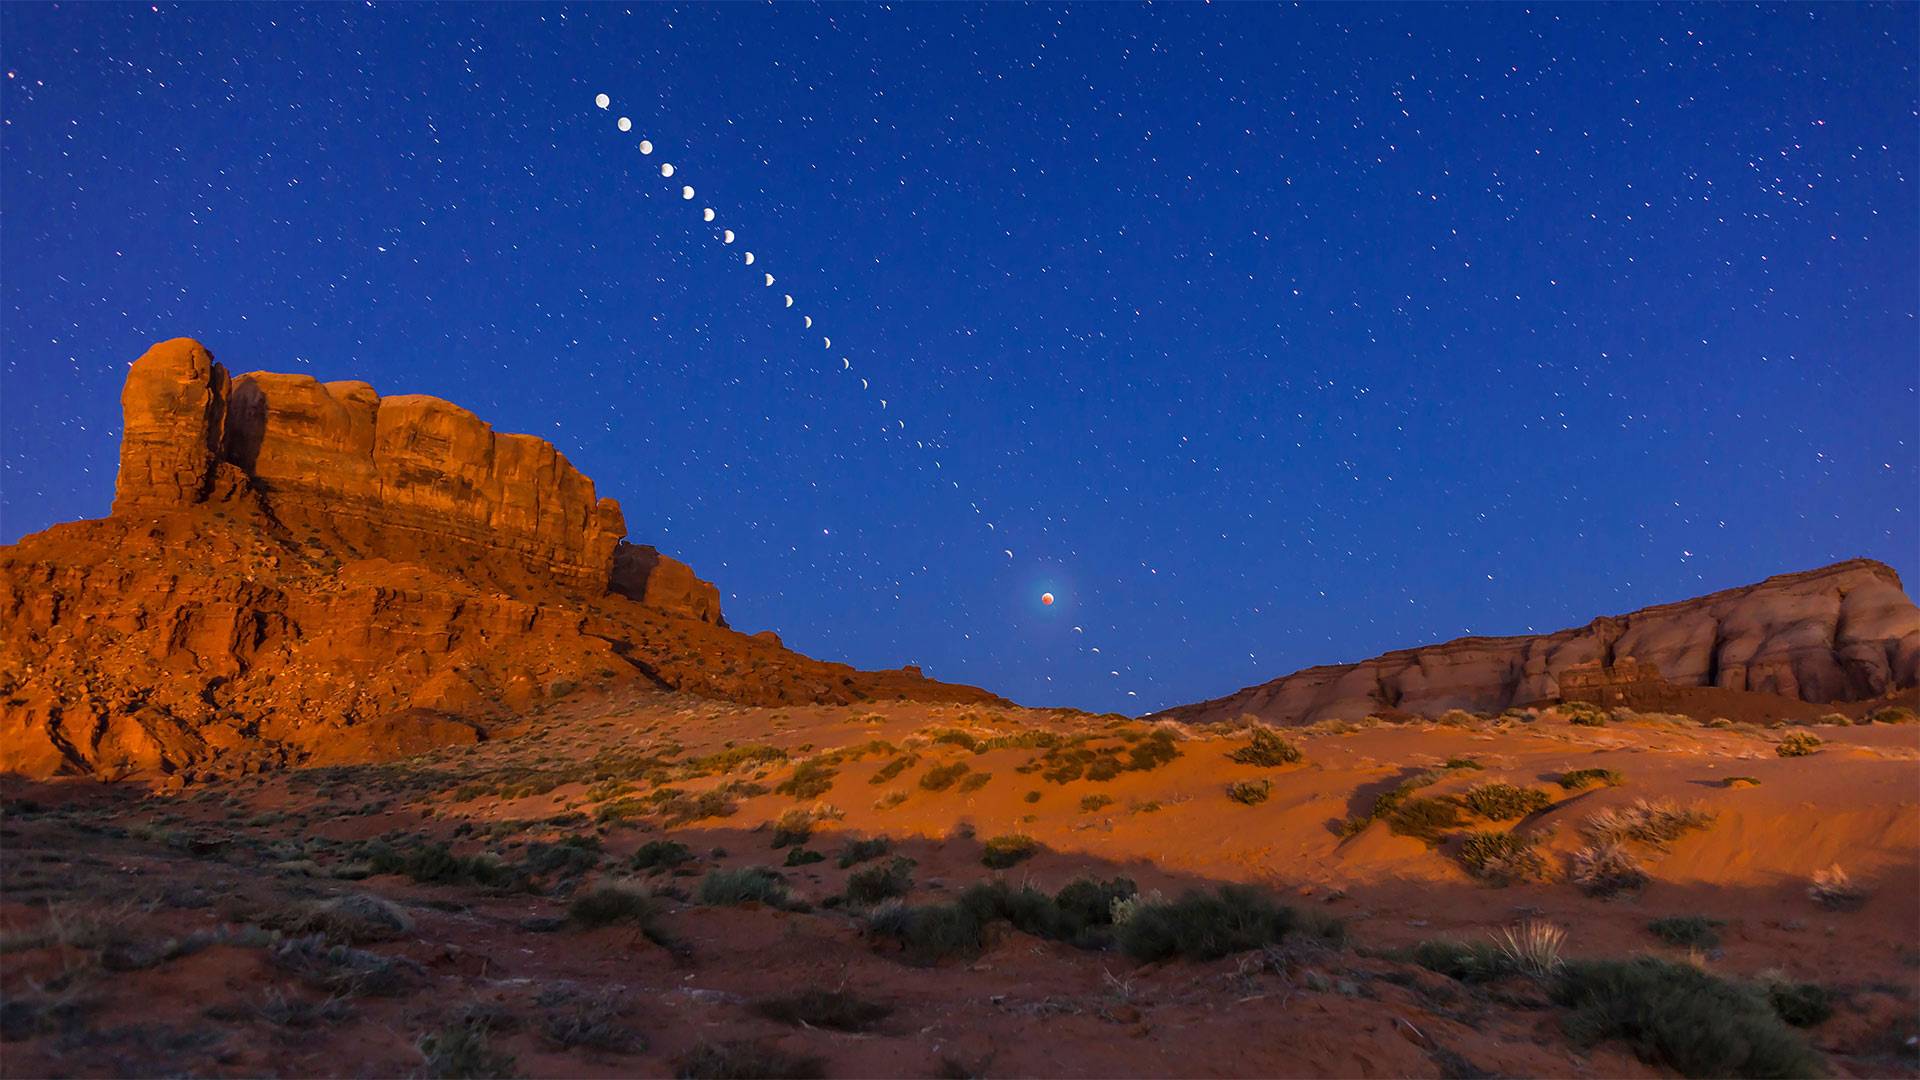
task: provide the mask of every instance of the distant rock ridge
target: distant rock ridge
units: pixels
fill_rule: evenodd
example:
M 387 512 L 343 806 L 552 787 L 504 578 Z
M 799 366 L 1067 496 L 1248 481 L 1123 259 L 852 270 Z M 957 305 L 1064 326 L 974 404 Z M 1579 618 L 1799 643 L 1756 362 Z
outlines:
M 1223 697 L 1165 710 L 1156 716 L 1196 723 L 1226 721 L 1249 715 L 1274 724 L 1302 724 L 1328 719 L 1354 719 L 1388 710 L 1431 716 L 1455 708 L 1487 712 L 1561 698 L 1565 688 L 1584 698 L 1600 680 L 1648 678 L 1635 664 L 1651 665 L 1653 678 L 1671 685 L 1766 693 L 1815 703 L 1866 699 L 1920 684 L 1920 613 L 1891 568 L 1873 560 L 1855 559 L 1686 600 L 1662 604 L 1549 634 L 1503 637 L 1471 637 L 1389 653 L 1356 663 L 1312 667 Z M 1560 682 L 1571 671 L 1570 688 Z
M 901 670 L 868 672 L 799 655 L 770 635 L 747 636 L 726 628 L 717 588 L 650 546 L 625 543 L 623 512 L 546 441 L 499 433 L 468 411 L 431 397 L 378 395 L 369 385 L 259 372 L 231 378 L 198 341 L 182 338 L 155 345 L 131 367 L 124 390 L 125 432 L 112 516 L 61 524 L 0 549 L 0 771 L 168 777 L 170 782 L 295 765 L 379 760 L 488 737 L 584 691 L 676 691 L 765 707 L 897 699 L 995 703 L 995 695 Z

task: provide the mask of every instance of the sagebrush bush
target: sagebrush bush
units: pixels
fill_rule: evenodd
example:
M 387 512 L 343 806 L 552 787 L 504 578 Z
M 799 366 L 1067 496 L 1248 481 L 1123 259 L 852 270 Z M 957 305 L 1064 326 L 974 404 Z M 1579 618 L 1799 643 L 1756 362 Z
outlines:
M 912 870 L 916 864 L 913 859 L 897 856 L 887 862 L 864 867 L 851 873 L 847 879 L 846 896 L 850 902 L 864 907 L 889 899 L 903 896 L 912 889 Z
M 1302 752 L 1272 728 L 1261 725 L 1249 729 L 1250 741 L 1248 746 L 1237 749 L 1228 755 L 1235 763 L 1266 767 L 1275 767 L 1297 763 L 1302 760 Z
M 1467 808 L 1479 816 L 1492 821 L 1502 821 L 1521 818 L 1550 806 L 1550 800 L 1546 792 L 1505 783 L 1486 783 L 1469 788 L 1461 798 Z
M 765 867 L 749 866 L 711 871 L 702 879 L 698 894 L 700 901 L 707 904 L 721 906 L 758 902 L 777 907 L 788 906 L 793 902 L 784 879 L 775 871 Z
M 1586 846 L 1573 853 L 1568 878 L 1587 895 L 1603 898 L 1609 898 L 1642 888 L 1650 878 L 1632 853 L 1618 841 L 1605 841 Z
M 1808 731 L 1794 731 L 1785 736 L 1775 747 L 1775 751 L 1778 756 L 1785 758 L 1807 756 L 1814 754 L 1823 743 L 1822 739 Z
M 891 900 L 874 909 L 868 924 L 869 932 L 901 943 L 905 958 L 914 963 L 931 964 L 950 957 L 972 957 L 984 949 L 988 927 L 999 920 L 1011 923 L 1018 931 L 1087 948 L 1101 947 L 1110 940 L 1116 904 L 1135 896 L 1135 884 L 1126 878 L 1108 880 L 1076 879 L 1052 897 L 1029 886 L 1012 886 L 1002 881 L 983 882 L 970 887 L 951 903 L 910 907 Z
M 848 1032 L 865 1032 L 893 1013 L 893 1008 L 886 1004 L 864 1000 L 843 990 L 808 989 L 795 993 L 756 1001 L 752 1007 L 754 1012 L 769 1019 L 795 1026 L 802 1026 Z
M 1717 930 L 1725 925 L 1725 921 L 1701 915 L 1673 916 L 1652 920 L 1647 925 L 1647 929 L 1662 940 L 1672 945 L 1693 948 L 1709 949 L 1717 947 L 1721 941 Z
M 1235 781 L 1226 785 L 1226 794 L 1233 801 L 1247 805 L 1256 805 L 1265 801 L 1271 796 L 1272 782 L 1265 780 L 1255 781 Z
M 838 858 L 838 866 L 844 869 L 885 855 L 891 851 L 891 841 L 884 836 L 865 839 L 850 839 L 843 846 Z
M 1259 890 L 1240 885 L 1222 885 L 1214 894 L 1192 889 L 1171 902 L 1137 905 L 1117 931 L 1120 947 L 1135 960 L 1150 961 L 1179 957 L 1192 960 L 1210 960 L 1276 943 L 1297 930 L 1335 944 L 1344 941 L 1344 926 L 1335 920 L 1305 916 L 1292 908 L 1277 903 Z
M 1589 817 L 1582 830 L 1599 842 L 1638 841 L 1660 849 L 1687 832 L 1705 828 L 1711 820 L 1711 815 L 1697 807 L 1681 807 L 1670 800 L 1639 799 L 1628 806 L 1601 810 Z
M 1808 888 L 1808 896 L 1825 909 L 1838 911 L 1851 911 L 1863 906 L 1868 893 L 1864 887 L 1855 883 L 1844 869 L 1837 863 L 1824 870 L 1816 871 Z
M 1618 786 L 1625 782 L 1622 774 L 1615 770 L 1603 768 L 1585 768 L 1566 772 L 1558 780 L 1559 785 L 1565 790 L 1576 791 L 1595 786 Z
M 1644 957 L 1623 961 L 1588 961 L 1569 964 L 1549 990 L 1554 1002 L 1571 1010 L 1563 1022 L 1570 1036 L 1584 1045 L 1615 1038 L 1625 1041 L 1642 1059 L 1693 1077 L 1796 1077 L 1821 1075 L 1824 1065 L 1799 1034 L 1786 1025 L 1767 998 L 1755 988 L 1721 979 L 1693 966 Z
M 1408 958 L 1417 965 L 1461 982 L 1478 983 L 1497 980 L 1516 971 L 1509 956 L 1489 942 L 1466 942 L 1450 939 L 1434 939 L 1420 942 L 1407 952 Z
M 1031 837 L 1017 834 L 1008 834 L 988 839 L 983 846 L 982 863 L 991 869 L 1005 869 L 1033 857 L 1040 850 L 1038 842 Z
M 1815 1027 L 1829 1019 L 1833 1013 L 1832 999 L 1828 991 L 1816 984 L 1775 981 L 1766 984 L 1765 988 L 1770 1002 L 1778 1015 L 1788 1024 L 1801 1028 Z
M 837 772 L 826 759 L 816 758 L 797 765 L 790 777 L 775 787 L 776 793 L 792 795 L 796 799 L 815 799 L 825 795 L 831 788 Z
M 1536 838 L 1509 833 L 1471 832 L 1463 839 L 1458 858 L 1465 869 L 1475 877 L 1488 882 L 1501 885 L 1544 879 L 1548 874 L 1545 859 L 1535 849 Z
M 1411 798 L 1397 804 L 1386 817 L 1391 831 L 1399 835 L 1413 836 L 1436 846 L 1447 831 L 1463 825 L 1458 802 L 1448 796 Z
M 671 869 L 693 860 L 694 856 L 688 845 L 676 842 L 663 840 L 652 840 L 641 845 L 630 858 L 629 865 L 635 870 L 656 869 Z
M 579 894 L 569 903 L 568 916 L 574 924 L 591 928 L 623 923 L 652 928 L 659 913 L 659 905 L 652 897 L 636 890 L 609 884 L 605 884 Z
M 951 787 L 970 771 L 970 767 L 964 762 L 956 762 L 952 764 L 932 767 L 919 779 L 919 786 L 928 791 L 943 791 Z

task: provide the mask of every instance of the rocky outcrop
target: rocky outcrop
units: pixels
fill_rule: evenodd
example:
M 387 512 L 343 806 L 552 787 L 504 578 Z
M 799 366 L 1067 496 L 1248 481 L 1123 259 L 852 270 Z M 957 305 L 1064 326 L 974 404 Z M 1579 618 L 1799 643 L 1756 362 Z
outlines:
M 627 529 L 617 501 L 597 498 L 593 484 L 549 443 L 534 436 L 496 433 L 485 421 L 457 405 L 420 394 L 383 397 L 363 381 L 320 382 L 310 376 L 255 372 L 231 378 L 198 341 L 181 338 L 157 344 L 133 364 L 122 395 L 126 426 L 115 514 L 163 511 L 223 497 L 235 482 L 249 485 L 273 518 L 300 535 L 311 534 L 361 553 L 432 559 L 468 559 L 495 576 L 515 574 L 599 593 L 610 583 L 614 551 Z
M 366 384 L 259 372 L 230 378 L 199 343 L 182 338 L 155 346 L 132 367 L 123 396 L 127 427 L 112 518 L 60 525 L 0 550 L 0 771 L 202 776 L 308 763 L 374 760 L 480 738 L 514 725 L 530 710 L 584 691 L 630 687 L 684 692 L 756 705 L 839 704 L 878 699 L 998 702 L 975 688 L 821 662 L 725 628 L 716 588 L 650 547 L 625 544 L 622 511 L 547 442 L 497 433 L 468 411 L 431 397 L 382 397 Z
M 1668 685 L 1759 692 L 1812 702 L 1859 700 L 1920 684 L 1920 613 L 1891 568 L 1871 560 L 1852 560 L 1824 568 L 1769 578 L 1762 583 L 1592 621 L 1584 627 L 1535 636 L 1470 638 L 1390 653 L 1358 663 L 1311 668 L 1217 699 L 1166 710 L 1158 716 L 1192 722 L 1227 721 L 1247 714 L 1272 723 L 1297 724 L 1326 719 L 1353 719 L 1389 710 L 1430 715 L 1454 708 L 1486 712 L 1562 698 L 1561 676 L 1573 670 L 1577 697 L 1617 676 L 1594 675 L 1595 670 L 1638 674 L 1628 660 L 1651 666 Z

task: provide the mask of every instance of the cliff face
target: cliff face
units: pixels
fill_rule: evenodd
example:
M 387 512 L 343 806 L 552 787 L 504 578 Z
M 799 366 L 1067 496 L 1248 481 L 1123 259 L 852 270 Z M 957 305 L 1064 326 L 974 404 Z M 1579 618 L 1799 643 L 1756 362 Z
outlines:
M 1920 684 L 1920 613 L 1889 566 L 1868 560 L 1855 560 L 1820 569 L 1769 578 L 1762 583 L 1592 621 L 1588 626 L 1537 636 L 1470 638 L 1394 652 L 1362 662 L 1311 668 L 1220 698 L 1165 710 L 1160 716 L 1191 722 L 1225 721 L 1248 715 L 1282 725 L 1357 718 L 1388 709 L 1431 715 L 1453 708 L 1489 712 L 1561 697 L 1560 676 L 1579 665 L 1583 673 L 1629 659 L 1653 666 L 1668 685 L 1766 693 L 1811 702 L 1857 700 Z
M 482 737 L 533 708 L 584 688 L 637 684 L 760 705 L 842 703 L 879 698 L 997 702 L 983 690 L 811 660 L 768 640 L 726 630 L 717 589 L 653 548 L 625 543 L 622 511 L 544 440 L 497 433 L 470 412 L 432 397 L 382 397 L 366 384 L 262 373 L 230 377 L 199 342 L 181 339 L 158 344 L 132 366 L 122 397 L 126 426 L 113 517 L 58 526 L 0 550 L 0 772 L 223 773 L 323 761 L 371 760 Z

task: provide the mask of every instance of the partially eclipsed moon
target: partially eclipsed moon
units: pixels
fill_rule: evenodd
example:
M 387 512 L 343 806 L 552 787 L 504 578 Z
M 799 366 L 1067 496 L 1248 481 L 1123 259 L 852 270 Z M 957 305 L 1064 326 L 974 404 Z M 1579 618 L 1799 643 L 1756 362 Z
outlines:
M 1041 597 L 1041 601 L 1043 605 L 1049 606 L 1054 603 L 1054 595 L 1050 592 L 1044 592 Z

